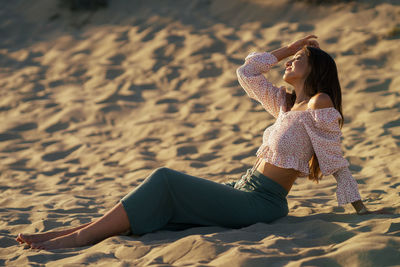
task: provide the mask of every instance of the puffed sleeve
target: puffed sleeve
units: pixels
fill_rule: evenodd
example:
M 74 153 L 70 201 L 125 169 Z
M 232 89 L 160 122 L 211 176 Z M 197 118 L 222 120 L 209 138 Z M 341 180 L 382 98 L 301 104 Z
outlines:
M 336 195 L 339 206 L 362 199 L 358 190 L 358 184 L 351 174 L 348 161 L 343 157 L 343 153 L 341 147 L 341 137 L 342 135 L 339 123 L 341 116 L 339 112 L 334 107 L 328 108 L 309 110 L 310 118 L 304 124 L 317 157 L 321 171 L 324 176 L 333 175 L 337 182 L 337 186 Z
M 276 118 L 278 117 L 281 105 L 285 102 L 286 90 L 283 86 L 279 88 L 275 86 L 264 77 L 263 73 L 267 73 L 272 66 L 277 63 L 277 58 L 273 55 L 267 52 L 252 52 L 245 59 L 245 63 L 236 70 L 239 82 L 250 98 L 254 99 L 261 103 L 265 110 L 267 111 Z

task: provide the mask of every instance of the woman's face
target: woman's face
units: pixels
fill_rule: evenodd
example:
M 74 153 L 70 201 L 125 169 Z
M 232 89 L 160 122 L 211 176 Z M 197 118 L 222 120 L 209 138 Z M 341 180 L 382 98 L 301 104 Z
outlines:
M 286 62 L 286 67 L 285 72 L 283 78 L 287 83 L 294 85 L 300 83 L 304 83 L 304 82 L 310 71 L 307 55 L 306 55 L 304 50 L 299 50 L 293 57 L 293 58 Z

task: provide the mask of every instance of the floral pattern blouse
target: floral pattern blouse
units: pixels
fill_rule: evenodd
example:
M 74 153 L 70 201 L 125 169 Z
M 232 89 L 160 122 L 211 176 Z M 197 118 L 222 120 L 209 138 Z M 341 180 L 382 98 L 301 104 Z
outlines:
M 358 189 L 357 183 L 350 173 L 348 161 L 344 158 L 341 148 L 341 130 L 338 121 L 341 117 L 340 113 L 333 107 L 318 109 L 309 109 L 301 111 L 293 110 L 286 111 L 286 91 L 285 87 L 278 88 L 266 79 L 263 74 L 269 71 L 272 66 L 277 63 L 277 57 L 267 52 L 251 53 L 246 57 L 244 64 L 236 70 L 239 82 L 250 98 L 257 100 L 276 120 L 274 124 L 264 130 L 263 141 L 256 154 L 260 158 L 271 164 L 284 168 L 291 168 L 301 172 L 300 177 L 308 176 L 310 172 L 309 167 L 309 162 L 315 151 L 323 175 L 333 175 L 337 182 L 336 196 L 339 205 L 350 203 L 361 199 Z

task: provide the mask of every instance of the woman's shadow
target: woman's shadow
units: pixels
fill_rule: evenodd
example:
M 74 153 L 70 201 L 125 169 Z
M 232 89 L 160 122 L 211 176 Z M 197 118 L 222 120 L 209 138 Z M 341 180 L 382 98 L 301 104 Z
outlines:
M 396 219 L 400 217 L 398 214 L 371 214 L 367 215 L 347 214 L 325 213 L 319 213 L 300 217 L 288 215 L 271 223 L 258 223 L 242 228 L 228 228 L 216 226 L 207 226 L 188 224 L 174 224 L 170 223 L 160 230 L 140 236 L 134 235 L 129 236 L 146 245 L 162 244 L 171 243 L 183 238 L 191 236 L 199 236 L 208 241 L 227 244 L 231 243 L 250 244 L 255 244 L 273 236 L 285 239 L 301 247 L 307 247 L 329 245 L 343 242 L 362 232 L 372 231 L 377 219 L 387 224 L 387 230 L 382 234 L 393 236 L 400 236 L 400 223 L 391 222 L 391 219 Z

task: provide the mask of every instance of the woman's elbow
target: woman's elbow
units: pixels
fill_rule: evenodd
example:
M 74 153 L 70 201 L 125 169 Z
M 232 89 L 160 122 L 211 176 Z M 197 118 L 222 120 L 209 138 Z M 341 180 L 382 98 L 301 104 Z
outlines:
M 246 64 L 242 65 L 236 69 L 236 73 L 239 78 L 242 78 L 246 76 L 245 74 L 246 72 L 246 65 L 244 65 Z

